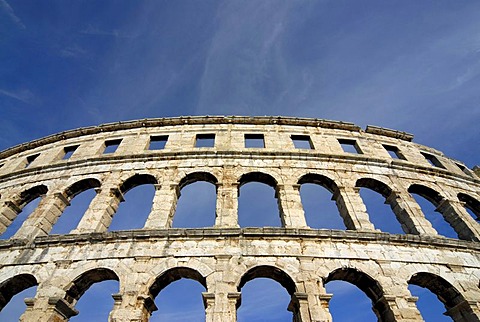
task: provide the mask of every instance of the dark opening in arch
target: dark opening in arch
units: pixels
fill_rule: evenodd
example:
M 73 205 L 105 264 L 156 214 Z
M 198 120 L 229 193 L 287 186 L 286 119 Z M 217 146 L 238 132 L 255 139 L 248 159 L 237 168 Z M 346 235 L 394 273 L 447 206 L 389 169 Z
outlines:
M 12 297 L 21 292 L 33 286 L 39 285 L 36 279 L 33 275 L 29 274 L 19 274 L 0 283 L 0 311 L 5 307 L 12 298 Z
M 459 193 L 458 196 L 459 201 L 464 202 L 467 209 L 470 210 L 471 214 L 473 213 L 474 216 L 472 216 L 476 221 L 480 221 L 480 201 L 468 195 L 463 193 Z
M 374 279 L 367 274 L 355 268 L 343 267 L 331 272 L 324 280 L 324 285 L 331 281 L 339 280 L 348 282 L 356 286 L 366 294 L 372 300 L 372 308 L 379 321 L 386 322 L 395 321 L 393 313 L 384 296 L 383 290 L 380 284 Z

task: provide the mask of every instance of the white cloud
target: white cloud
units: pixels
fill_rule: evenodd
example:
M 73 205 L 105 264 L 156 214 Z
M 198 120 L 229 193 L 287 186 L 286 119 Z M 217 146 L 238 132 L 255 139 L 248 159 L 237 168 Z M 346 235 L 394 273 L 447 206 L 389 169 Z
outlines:
M 34 104 L 37 100 L 36 96 L 29 90 L 28 89 L 24 89 L 12 91 L 7 90 L 3 89 L 0 88 L 0 95 L 3 95 L 20 101 L 27 104 Z
M 26 27 L 22 21 L 15 13 L 13 9 L 6 0 L 0 0 L 0 9 L 4 11 L 16 25 L 18 27 L 21 29 L 26 29 Z

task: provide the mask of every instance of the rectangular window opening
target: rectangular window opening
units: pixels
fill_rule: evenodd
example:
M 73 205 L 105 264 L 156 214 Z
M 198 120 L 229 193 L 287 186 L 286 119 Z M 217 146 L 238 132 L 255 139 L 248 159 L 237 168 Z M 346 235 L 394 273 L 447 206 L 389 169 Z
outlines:
M 31 164 L 40 154 L 36 154 L 34 155 L 28 156 L 26 159 L 27 162 L 25 168 L 28 168 Z
M 343 148 L 344 152 L 358 154 L 362 154 L 362 152 L 356 141 L 357 140 L 345 139 L 338 139 L 338 141 L 342 147 L 342 150 Z
M 314 149 L 313 145 L 309 136 L 307 135 L 291 135 L 291 138 L 296 149 Z
M 465 166 L 461 164 L 457 163 L 455 163 L 460 170 L 467 175 L 471 176 L 471 173 L 469 169 Z
M 399 147 L 387 145 L 383 145 L 383 146 L 385 149 L 393 159 L 397 159 L 406 160 L 406 159 L 403 155 L 398 148 Z
M 168 139 L 168 135 L 163 135 L 161 136 L 150 136 L 150 139 L 149 150 L 161 150 L 165 148 L 166 143 Z
M 123 139 L 114 139 L 116 140 L 111 140 L 105 141 L 105 148 L 103 152 L 103 154 L 110 154 L 115 152 L 119 146 L 122 140 Z
M 74 146 L 64 147 L 64 153 L 63 160 L 65 160 L 70 159 L 73 154 L 79 146 L 77 145 Z
M 245 134 L 244 138 L 245 140 L 245 147 L 248 148 L 265 148 L 264 135 L 262 134 Z
M 424 157 L 430 164 L 432 166 L 445 169 L 445 168 L 437 158 L 433 155 L 427 153 L 421 152 L 421 153 Z
M 200 147 L 214 147 L 215 145 L 215 134 L 197 134 L 196 137 L 195 147 L 199 148 Z

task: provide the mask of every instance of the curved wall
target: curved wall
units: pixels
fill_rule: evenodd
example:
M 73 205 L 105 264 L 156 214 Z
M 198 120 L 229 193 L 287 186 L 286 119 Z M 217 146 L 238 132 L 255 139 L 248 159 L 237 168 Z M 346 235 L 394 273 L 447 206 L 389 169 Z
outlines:
M 422 321 L 408 287 L 409 283 L 428 288 L 443 301 L 447 314 L 455 321 L 478 321 L 480 293 L 479 247 L 480 227 L 468 211 L 480 216 L 480 179 L 462 163 L 447 157 L 437 150 L 414 143 L 411 134 L 370 126 L 364 130 L 350 123 L 322 120 L 279 117 L 183 117 L 167 119 L 151 119 L 103 125 L 60 133 L 0 152 L 0 232 L 4 232 L 29 201 L 41 196 L 40 203 L 11 238 L 0 241 L 0 308 L 7 304 L 11 296 L 32 285 L 38 285 L 36 298 L 26 300 L 27 310 L 21 318 L 25 321 L 64 321 L 76 314 L 75 303 L 92 283 L 112 279 L 120 281 L 120 292 L 114 296 L 115 304 L 110 316 L 110 321 L 147 321 L 155 306 L 152 299 L 169 283 L 182 277 L 195 279 L 205 286 L 204 300 L 207 321 L 234 321 L 241 296 L 241 288 L 247 281 L 257 277 L 270 277 L 281 283 L 291 295 L 290 309 L 297 321 L 331 321 L 328 306 L 329 297 L 323 285 L 331 280 L 344 280 L 356 285 L 372 299 L 372 307 L 380 321 Z M 215 184 L 217 192 L 215 226 L 198 229 L 171 228 L 178 198 L 183 187 L 195 181 L 205 181 Z M 238 193 L 241 186 L 253 180 L 272 186 L 275 190 L 283 227 L 240 228 L 238 224 Z M 310 229 L 306 222 L 299 191 L 300 186 L 306 183 L 320 184 L 331 192 L 347 230 Z M 155 185 L 155 194 L 149 216 L 142 229 L 107 232 L 124 194 L 134 187 L 146 183 Z M 372 223 L 359 193 L 361 187 L 379 192 L 391 207 L 406 234 L 397 235 L 380 232 Z M 51 235 L 51 229 L 76 195 L 93 187 L 97 193 L 77 226 L 67 235 Z M 458 239 L 446 238 L 438 234 L 423 213 L 411 193 L 427 198 L 458 234 Z M 152 149 L 152 140 L 160 149 Z

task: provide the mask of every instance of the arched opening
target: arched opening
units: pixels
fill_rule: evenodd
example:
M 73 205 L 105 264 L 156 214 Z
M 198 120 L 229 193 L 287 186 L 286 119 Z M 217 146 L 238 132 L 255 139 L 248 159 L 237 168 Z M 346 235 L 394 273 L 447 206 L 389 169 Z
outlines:
M 157 278 L 149 290 L 152 298 L 155 298 L 155 303 L 158 309 L 151 316 L 150 321 L 200 321 L 205 320 L 205 308 L 203 304 L 202 292 L 206 291 L 206 279 L 197 271 L 193 269 L 185 267 L 176 267 L 168 270 Z
M 258 172 L 252 172 L 242 175 L 239 181 L 238 218 L 240 227 L 283 227 L 283 221 L 280 215 L 280 209 L 276 191 L 277 185 L 277 181 L 270 175 Z
M 242 293 L 241 298 L 241 304 L 237 310 L 237 319 L 239 322 L 262 321 L 292 321 L 292 313 L 287 310 L 296 310 L 292 304 L 292 296 L 296 290 L 295 282 L 283 271 L 276 267 L 263 265 L 252 268 L 243 275 L 238 286 L 238 291 Z M 299 312 L 292 312 L 295 315 Z
M 66 199 L 69 201 L 70 205 L 66 207 L 62 214 L 52 228 L 50 234 L 66 234 L 76 228 L 82 217 L 88 208 L 91 202 L 96 195 L 95 187 L 96 188 L 100 187 L 100 182 L 96 179 L 85 179 L 75 183 L 68 188 L 65 192 Z
M 73 306 L 78 311 L 78 315 L 70 317 L 69 321 L 73 321 L 77 322 L 84 321 L 107 321 L 114 302 L 111 295 L 117 294 L 119 289 L 118 285 L 119 278 L 112 270 L 105 268 L 98 268 L 87 271 L 75 279 L 70 285 L 65 296 L 65 300 Z
M 440 216 L 439 213 L 440 211 L 436 208 L 443 202 L 443 197 L 439 193 L 432 189 L 428 187 L 422 185 L 416 184 L 412 184 L 408 190 L 412 195 L 419 205 L 426 219 L 429 220 L 435 230 L 441 235 L 452 238 L 458 238 L 458 231 L 457 233 L 449 220 L 452 220 L 454 218 L 448 218 L 442 212 Z
M 20 317 L 24 312 L 26 308 L 24 301 L 25 298 L 34 298 L 36 291 L 36 287 L 38 284 L 36 279 L 33 275 L 27 274 L 21 274 L 6 280 L 0 284 L 0 321 L 18 321 Z
M 379 320 L 371 309 L 372 305 L 371 299 L 361 290 L 357 286 L 345 281 L 337 280 L 328 282 L 325 286 L 326 292 L 333 295 L 329 302 L 329 311 L 334 321 L 366 322 L 375 322 Z M 348 310 L 344 309 L 348 306 Z
M 4 208 L 4 211 L 1 215 L 3 218 L 2 222 L 8 223 L 6 229 L 0 236 L 1 239 L 7 239 L 12 237 L 19 229 L 23 223 L 28 217 L 38 206 L 43 196 L 47 193 L 48 189 L 45 185 L 39 185 L 22 192 L 17 199 L 11 202 L 8 208 Z
M 365 294 L 371 301 L 371 307 L 378 320 L 384 322 L 395 321 L 393 313 L 384 296 L 383 290 L 378 282 L 365 273 L 353 268 L 343 267 L 332 271 L 324 281 L 325 286 L 332 281 L 342 281 L 347 282 L 355 286 Z M 339 288 L 342 292 L 346 290 L 351 292 L 352 289 L 344 284 L 339 286 L 335 284 L 333 290 L 327 288 L 327 290 L 337 292 Z M 358 298 L 347 296 L 348 300 L 357 299 L 358 301 Z M 346 302 L 343 307 L 351 304 L 350 302 Z M 332 297 L 333 304 L 338 305 Z M 369 320 L 374 316 L 370 315 L 370 317 L 365 317 Z M 334 321 L 336 318 L 331 311 Z M 350 296 L 354 296 L 359 294 L 350 294 Z M 363 299 L 360 295 L 360 301 Z
M 155 193 L 155 186 L 157 182 L 156 178 L 151 175 L 145 174 L 135 174 L 135 175 L 126 180 L 120 187 L 120 198 L 123 198 L 123 202 L 120 203 L 116 212 L 108 229 L 108 231 L 124 230 L 139 229 L 143 228 L 151 210 Z
M 395 234 L 404 234 L 404 231 L 398 217 L 394 212 L 394 205 L 390 204 L 388 199 L 392 193 L 392 190 L 384 183 L 374 179 L 367 178 L 363 178 L 356 181 L 356 187 L 360 188 L 360 194 L 365 205 L 370 219 L 375 228 L 379 229 L 384 232 Z
M 459 193 L 458 196 L 459 201 L 463 202 L 466 210 L 477 222 L 480 221 L 480 201 L 468 195 L 463 193 Z
M 336 229 L 345 230 L 346 226 L 340 214 L 338 206 L 334 197 L 334 193 L 338 191 L 336 184 L 329 178 L 316 174 L 307 174 L 302 176 L 298 182 L 301 186 L 300 191 L 301 198 L 306 220 L 308 226 L 312 228 L 321 229 Z
M 432 312 L 431 308 L 435 308 L 430 301 L 426 307 L 419 301 L 418 307 L 423 317 L 426 321 L 476 321 L 478 319 L 473 312 L 468 303 L 457 289 L 447 281 L 441 277 L 427 272 L 420 272 L 413 275 L 408 282 L 411 285 L 415 285 L 419 287 L 427 289 L 437 297 L 438 301 L 442 303 L 446 311 L 445 313 L 436 311 L 437 312 Z M 451 318 L 444 320 L 446 319 L 441 318 L 441 313 Z M 411 288 L 414 293 L 418 291 L 414 288 Z M 413 295 L 422 295 L 420 292 Z
M 205 172 L 197 172 L 186 175 L 179 183 L 180 195 L 178 200 L 175 214 L 173 220 L 172 227 L 177 228 L 188 228 L 211 227 L 215 225 L 216 199 L 216 185 L 218 181 L 212 174 Z

